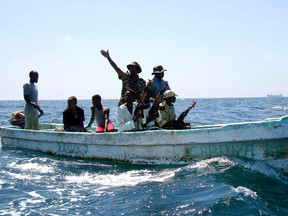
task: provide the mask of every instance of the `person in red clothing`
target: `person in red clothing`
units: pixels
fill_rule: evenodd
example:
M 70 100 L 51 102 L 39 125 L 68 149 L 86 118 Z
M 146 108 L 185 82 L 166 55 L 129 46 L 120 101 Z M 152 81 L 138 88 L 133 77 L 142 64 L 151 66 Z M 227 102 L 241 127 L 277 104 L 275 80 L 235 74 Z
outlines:
M 92 97 L 91 116 L 90 121 L 86 127 L 87 128 L 91 127 L 91 126 L 95 119 L 97 123 L 97 127 L 95 131 L 96 133 L 107 132 L 112 132 L 114 131 L 114 127 L 113 123 L 109 120 L 109 115 L 110 111 L 108 107 L 103 106 L 101 102 L 101 96 L 97 94 L 92 96 Z

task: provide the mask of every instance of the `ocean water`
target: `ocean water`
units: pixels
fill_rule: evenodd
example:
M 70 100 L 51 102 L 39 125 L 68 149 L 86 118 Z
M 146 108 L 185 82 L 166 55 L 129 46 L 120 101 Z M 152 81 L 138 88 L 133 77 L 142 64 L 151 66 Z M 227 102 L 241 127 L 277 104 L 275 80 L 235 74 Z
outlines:
M 257 161 L 240 158 L 232 158 L 220 157 L 194 162 L 185 166 L 136 165 L 124 164 L 51 155 L 30 150 L 9 148 L 0 145 L 0 215 L 156 215 L 288 215 L 288 177 L 286 173 L 270 166 L 263 161 Z M 191 110 L 185 120 L 193 125 L 216 124 L 257 120 L 288 115 L 288 97 L 280 98 L 254 98 L 194 99 L 197 103 L 196 108 Z M 62 112 L 66 106 L 66 100 L 48 100 L 39 102 L 45 113 L 40 119 L 41 122 L 62 123 Z M 23 109 L 23 101 L 0 101 L 0 126 L 8 126 L 11 112 Z M 178 114 L 192 103 L 192 99 L 182 99 L 178 98 L 174 107 Z M 79 100 L 78 105 L 85 109 L 85 124 L 89 122 L 91 100 Z M 103 100 L 103 104 L 109 106 L 111 111 L 111 120 L 117 125 L 114 114 L 118 100 Z

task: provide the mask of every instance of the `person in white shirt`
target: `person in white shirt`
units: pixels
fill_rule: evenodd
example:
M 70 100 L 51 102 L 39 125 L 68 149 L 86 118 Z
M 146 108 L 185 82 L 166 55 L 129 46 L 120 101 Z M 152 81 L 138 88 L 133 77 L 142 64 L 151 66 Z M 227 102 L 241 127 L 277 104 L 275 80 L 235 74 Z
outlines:
M 137 130 L 142 130 L 142 118 L 139 112 L 135 113 L 135 110 L 137 106 L 137 102 L 133 102 L 135 97 L 133 91 L 131 90 L 127 90 L 124 95 L 126 103 L 120 105 L 117 109 L 116 115 L 118 124 L 118 128 L 119 132 L 123 132 Z
M 37 71 L 30 71 L 29 75 L 30 79 L 29 83 L 25 83 L 23 86 L 23 91 L 25 103 L 24 114 L 25 112 L 25 129 L 38 130 L 39 124 L 39 114 L 40 112 L 40 117 L 44 113 L 43 111 L 38 104 L 38 92 L 36 82 L 37 84 L 39 76 Z

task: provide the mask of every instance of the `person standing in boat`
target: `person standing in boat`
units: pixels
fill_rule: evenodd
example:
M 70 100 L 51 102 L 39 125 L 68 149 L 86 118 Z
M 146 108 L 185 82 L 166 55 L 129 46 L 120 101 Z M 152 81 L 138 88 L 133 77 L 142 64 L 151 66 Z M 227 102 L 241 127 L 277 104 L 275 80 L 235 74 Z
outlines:
M 164 72 L 168 70 L 164 69 L 162 65 L 158 65 L 159 66 L 155 66 L 153 69 L 152 75 L 154 75 L 154 77 L 152 80 L 148 80 L 147 87 L 149 87 L 151 90 L 151 96 L 154 100 L 158 94 L 164 87 L 165 85 L 165 91 L 170 90 L 170 88 L 167 81 L 163 79 L 164 75 Z
M 101 50 L 101 54 L 106 58 L 117 73 L 120 80 L 122 80 L 122 87 L 120 100 L 118 104 L 118 106 L 119 106 L 125 103 L 125 92 L 130 89 L 134 91 L 135 93 L 135 97 L 138 101 L 140 98 L 141 92 L 142 92 L 146 85 L 146 81 L 143 79 L 139 77 L 139 73 L 143 72 L 140 66 L 137 62 L 133 61 L 133 62 L 127 65 L 128 72 L 126 73 L 121 70 L 111 58 L 108 49 L 107 51 Z
M 134 102 L 135 98 L 135 93 L 131 90 L 127 90 L 124 95 L 126 103 L 122 104 L 123 105 L 118 106 L 116 114 L 118 125 L 119 132 L 132 131 L 143 130 L 143 126 L 141 113 L 137 111 L 137 102 Z
M 110 120 L 109 119 L 109 115 L 110 111 L 108 107 L 103 106 L 101 102 L 101 96 L 97 94 L 92 96 L 91 116 L 90 120 L 87 126 L 85 127 L 87 128 L 91 127 L 91 126 L 95 119 L 97 123 L 97 127 L 95 131 L 96 133 L 107 132 L 113 132 L 114 130 L 114 126 Z
M 38 83 L 38 80 L 39 76 L 37 71 L 32 70 L 31 72 L 30 70 L 29 77 L 30 79 L 29 83 L 25 83 L 23 86 L 24 99 L 26 103 L 25 104 L 24 112 L 25 114 L 25 129 L 38 130 L 39 126 L 39 117 L 44 114 L 43 110 L 42 110 L 38 104 L 38 92 L 36 83 Z M 39 115 L 40 112 L 40 116 Z
M 70 98 L 69 96 L 67 103 L 68 103 L 68 107 L 63 111 L 63 117 L 64 129 L 65 131 L 74 132 L 85 132 L 87 131 L 85 127 L 84 129 L 84 123 L 83 123 L 85 120 L 84 114 L 84 110 L 78 106 L 77 105 L 77 99 L 75 96 L 71 96 Z
M 179 117 L 176 121 L 176 116 L 175 111 L 174 104 L 176 101 L 176 94 L 171 90 L 169 90 L 164 93 L 163 98 L 163 102 L 159 104 L 159 116 L 160 117 L 156 118 L 156 122 L 160 128 L 169 129 L 189 129 L 191 128 L 190 123 L 186 123 L 182 120 L 186 117 L 181 114 L 181 118 Z

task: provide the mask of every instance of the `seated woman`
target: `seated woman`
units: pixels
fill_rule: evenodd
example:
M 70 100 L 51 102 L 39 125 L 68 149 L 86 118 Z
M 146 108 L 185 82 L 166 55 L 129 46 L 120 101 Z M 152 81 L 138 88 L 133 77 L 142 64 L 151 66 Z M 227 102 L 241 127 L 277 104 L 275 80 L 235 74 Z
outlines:
M 85 132 L 86 130 L 83 123 L 85 119 L 84 116 L 84 110 L 81 108 L 77 106 L 77 98 L 74 96 L 72 96 L 68 98 L 68 106 L 63 112 L 63 117 L 64 129 L 65 131 L 74 132 Z
M 113 132 L 114 130 L 114 126 L 110 120 L 109 119 L 109 115 L 110 111 L 108 107 L 102 106 L 101 100 L 101 96 L 97 94 L 93 96 L 92 97 L 91 116 L 90 121 L 86 127 L 86 128 L 91 127 L 92 124 L 96 119 L 97 127 L 95 131 L 96 133 L 109 132 Z

